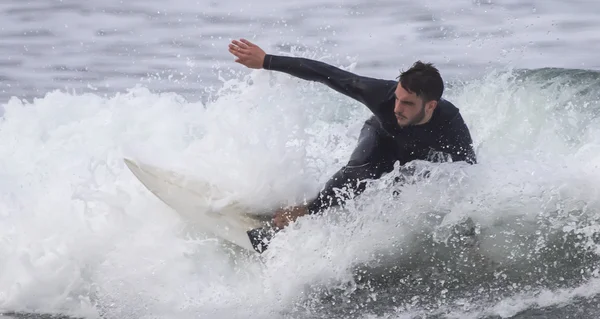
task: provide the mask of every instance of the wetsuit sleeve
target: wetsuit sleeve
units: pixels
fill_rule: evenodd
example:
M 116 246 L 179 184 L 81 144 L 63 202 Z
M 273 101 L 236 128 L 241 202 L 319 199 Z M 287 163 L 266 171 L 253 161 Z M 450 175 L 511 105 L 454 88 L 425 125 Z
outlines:
M 332 89 L 364 104 L 376 115 L 382 114 L 377 108 L 386 97 L 389 97 L 389 90 L 393 82 L 360 76 L 319 61 L 304 58 L 280 56 L 266 54 L 263 64 L 263 68 L 267 70 L 280 71 L 305 80 L 318 82 L 326 85 Z
M 342 168 L 332 176 L 323 189 L 319 193 L 317 197 L 309 202 L 307 205 L 308 214 L 315 214 L 325 209 L 343 204 L 347 200 L 359 195 L 365 190 L 365 181 L 351 178 L 350 174 L 347 173 L 345 168 Z
M 451 122 L 448 131 L 445 135 L 447 139 L 444 143 L 445 152 L 451 156 L 453 162 L 464 161 L 470 164 L 476 164 L 477 162 L 476 155 L 474 150 L 471 136 L 467 126 L 459 113 L 457 115 Z

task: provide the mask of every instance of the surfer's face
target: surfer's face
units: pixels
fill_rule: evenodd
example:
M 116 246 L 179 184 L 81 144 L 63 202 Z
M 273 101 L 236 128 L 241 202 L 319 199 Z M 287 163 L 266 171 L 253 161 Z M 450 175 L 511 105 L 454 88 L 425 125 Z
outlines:
M 402 127 L 413 125 L 425 124 L 430 118 L 437 104 L 436 100 L 425 103 L 422 98 L 418 97 L 414 92 L 408 92 L 400 85 L 398 85 L 395 94 L 395 104 L 394 111 L 398 125 Z

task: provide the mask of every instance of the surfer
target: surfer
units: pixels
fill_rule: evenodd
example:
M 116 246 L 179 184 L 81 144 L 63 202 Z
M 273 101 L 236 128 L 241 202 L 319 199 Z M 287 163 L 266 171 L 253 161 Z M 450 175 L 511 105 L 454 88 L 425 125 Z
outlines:
M 401 73 L 396 81 L 371 78 L 357 75 L 322 62 L 304 58 L 281 56 L 265 53 L 259 46 L 244 39 L 231 41 L 228 51 L 236 57 L 235 61 L 249 68 L 283 72 L 305 80 L 320 82 L 334 90 L 360 102 L 370 109 L 373 114 L 364 124 L 359 135 L 358 142 L 346 165 L 334 174 L 315 198 L 307 204 L 278 210 L 273 219 L 273 224 L 281 229 L 300 216 L 317 213 L 333 206 L 340 205 L 364 191 L 367 179 L 376 179 L 393 170 L 394 163 L 398 161 L 403 165 L 414 160 L 465 162 L 475 164 L 476 158 L 470 133 L 457 107 L 443 98 L 444 84 L 439 72 L 432 64 L 417 61 L 407 70 Z M 335 189 L 346 189 L 344 197 L 336 196 Z

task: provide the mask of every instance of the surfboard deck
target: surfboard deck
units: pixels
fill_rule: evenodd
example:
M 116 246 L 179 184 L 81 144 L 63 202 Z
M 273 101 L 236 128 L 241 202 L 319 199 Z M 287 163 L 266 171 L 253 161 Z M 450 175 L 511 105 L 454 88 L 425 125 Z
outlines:
M 264 216 L 252 215 L 242 206 L 230 198 L 227 193 L 208 183 L 189 178 L 181 174 L 128 158 L 124 158 L 125 164 L 138 180 L 152 193 L 172 209 L 188 224 L 196 226 L 240 247 L 250 251 L 260 253 L 264 251 L 273 234 Z

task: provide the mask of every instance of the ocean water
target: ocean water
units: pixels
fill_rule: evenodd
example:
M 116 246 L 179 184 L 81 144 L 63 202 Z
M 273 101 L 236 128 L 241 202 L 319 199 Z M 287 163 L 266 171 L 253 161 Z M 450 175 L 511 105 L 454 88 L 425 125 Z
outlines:
M 331 1 L 172 1 L 5 1 L 0 2 L 0 310 L 9 317 L 46 318 L 51 314 L 87 318 L 561 318 L 597 318 L 600 312 L 600 249 L 600 67 L 595 54 L 600 48 L 600 4 L 589 1 Z M 284 74 L 243 68 L 226 51 L 230 39 L 249 38 L 269 52 L 315 58 L 364 75 L 392 79 L 418 58 L 438 65 L 447 83 L 446 97 L 458 106 L 471 130 L 480 164 L 476 165 L 411 163 L 417 170 L 431 171 L 429 179 L 416 179 L 402 187 L 392 184 L 395 172 L 371 184 L 367 191 L 344 208 L 319 217 L 306 217 L 278 235 L 261 258 L 235 250 L 207 234 L 191 237 L 182 221 L 142 186 L 125 167 L 122 157 L 131 157 L 209 181 L 252 209 L 267 212 L 280 205 L 294 204 L 314 195 L 328 178 L 347 160 L 368 112 L 365 107 L 318 84 L 297 80 Z

